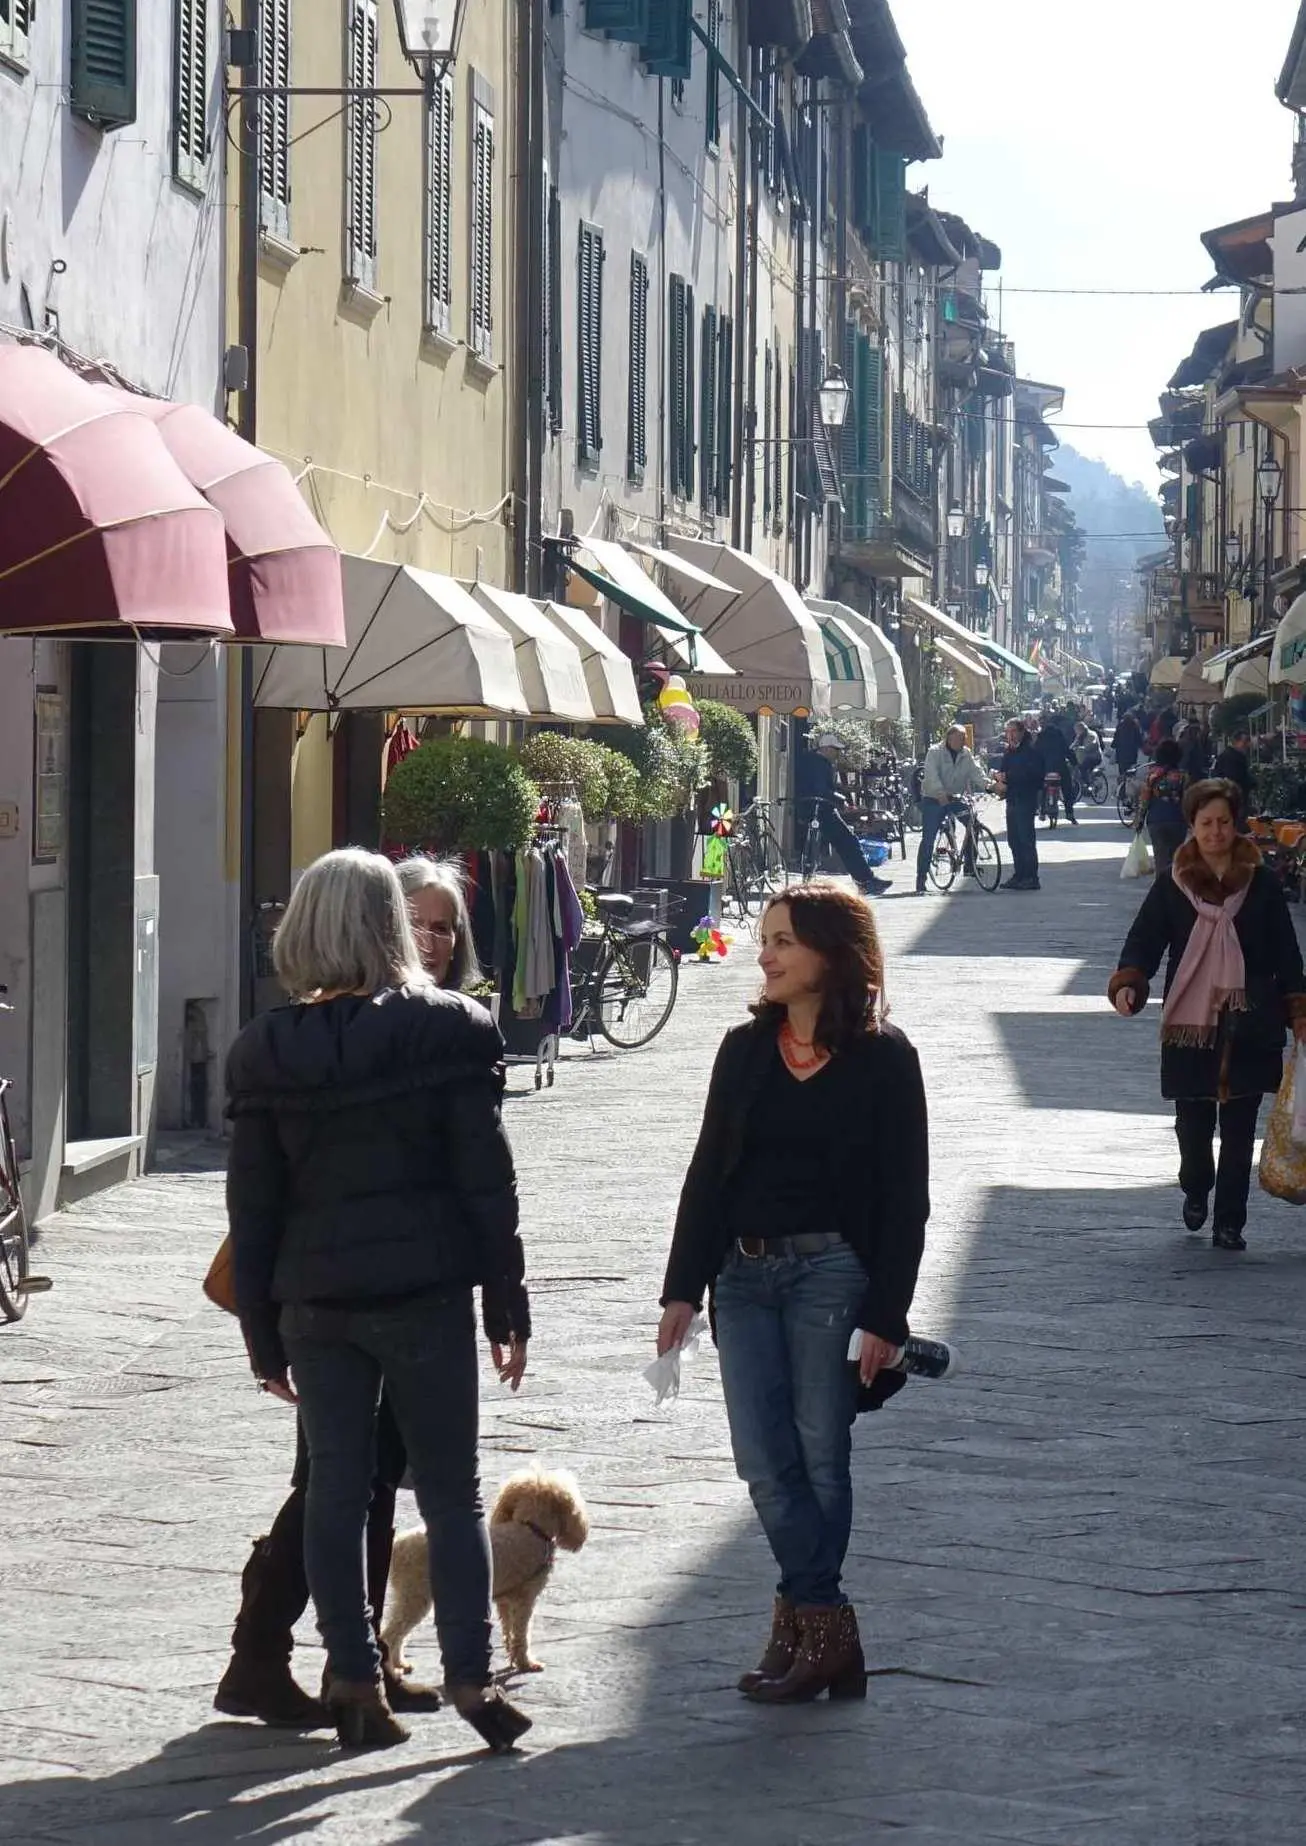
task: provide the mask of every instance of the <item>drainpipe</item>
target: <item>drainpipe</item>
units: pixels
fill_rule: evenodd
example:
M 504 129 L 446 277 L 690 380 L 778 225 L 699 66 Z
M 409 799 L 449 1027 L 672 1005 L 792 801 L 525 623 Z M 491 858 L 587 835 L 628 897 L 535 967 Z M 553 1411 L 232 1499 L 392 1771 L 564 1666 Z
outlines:
M 547 264 L 544 234 L 544 133 L 543 0 L 518 0 L 516 10 L 516 212 L 519 229 L 515 295 L 517 389 L 513 394 L 511 417 L 511 480 L 513 500 L 513 584 L 529 594 L 538 594 L 541 572 L 542 473 L 544 436 L 542 313 Z
M 810 272 L 808 277 L 809 299 L 809 321 L 812 337 L 808 339 L 809 352 L 815 359 L 815 338 L 821 331 L 818 309 L 818 281 L 821 233 L 823 227 L 824 199 L 820 196 L 822 175 L 820 116 L 817 79 L 808 79 L 808 95 L 812 128 L 813 184 L 813 208 L 811 222 Z M 814 427 L 817 413 L 819 378 L 808 376 L 809 400 L 804 430 L 807 436 L 808 482 L 809 495 L 815 474 Z M 801 589 L 810 588 L 816 547 L 816 515 L 813 500 L 807 501 L 806 552 Z
M 245 350 L 247 370 L 246 386 L 240 395 L 237 431 L 251 445 L 257 442 L 258 312 L 258 276 L 260 193 L 258 155 L 259 99 L 244 96 L 239 104 L 239 185 L 237 325 L 239 343 Z M 238 938 L 239 1015 L 242 1024 L 253 1016 L 255 1004 L 254 917 L 255 786 L 254 664 L 252 648 L 240 648 L 239 713 L 240 759 L 239 825 Z M 244 0 L 243 26 L 258 38 L 259 0 Z M 248 86 L 250 73 L 245 71 L 243 81 Z
M 658 301 L 656 319 L 658 330 L 657 353 L 657 529 L 659 546 L 666 543 L 667 494 L 666 408 L 668 357 L 668 276 L 666 240 L 667 224 L 666 154 L 665 123 L 666 79 L 659 77 L 657 113 L 658 143 Z
M 735 147 L 740 202 L 736 222 L 733 346 L 734 380 L 731 441 L 734 490 L 731 496 L 731 544 L 740 549 L 743 529 L 745 402 L 746 392 L 750 415 L 753 410 L 753 367 L 745 363 L 751 355 L 747 324 L 756 245 L 755 222 L 756 191 L 751 184 L 755 135 L 750 113 L 742 97 L 737 95 Z M 747 47 L 747 5 L 739 8 L 740 44 Z
M 758 216 L 762 191 L 761 170 L 761 128 L 747 111 L 750 136 L 748 168 L 751 190 L 748 231 L 749 283 L 747 297 L 747 328 L 740 347 L 747 361 L 747 396 L 744 418 L 745 445 L 742 451 L 748 458 L 747 474 L 742 484 L 744 493 L 742 536 L 743 547 L 751 551 L 756 509 L 756 441 L 757 419 L 756 393 L 758 304 L 760 272 L 758 260 Z M 766 51 L 758 51 L 755 65 L 760 73 L 767 56 Z M 771 467 L 771 455 L 765 454 L 763 468 Z

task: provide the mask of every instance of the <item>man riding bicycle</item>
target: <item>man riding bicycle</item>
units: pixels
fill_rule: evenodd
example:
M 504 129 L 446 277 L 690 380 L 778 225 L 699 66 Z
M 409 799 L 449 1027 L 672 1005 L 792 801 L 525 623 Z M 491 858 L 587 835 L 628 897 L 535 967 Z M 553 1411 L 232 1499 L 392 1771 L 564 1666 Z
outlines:
M 959 723 L 948 728 L 943 741 L 930 747 L 925 757 L 921 795 L 922 838 L 917 857 L 915 895 L 926 895 L 926 880 L 938 833 L 949 812 L 961 812 L 962 797 L 983 792 L 989 786 L 989 779 L 966 744 L 966 731 Z
M 797 801 L 800 830 L 807 829 L 815 810 L 822 839 L 838 858 L 863 895 L 881 895 L 892 887 L 888 881 L 878 878 L 870 870 L 853 833 L 839 812 L 842 802 L 834 764 L 842 754 L 842 743 L 833 733 L 820 733 L 809 738 L 796 757 L 794 793 Z

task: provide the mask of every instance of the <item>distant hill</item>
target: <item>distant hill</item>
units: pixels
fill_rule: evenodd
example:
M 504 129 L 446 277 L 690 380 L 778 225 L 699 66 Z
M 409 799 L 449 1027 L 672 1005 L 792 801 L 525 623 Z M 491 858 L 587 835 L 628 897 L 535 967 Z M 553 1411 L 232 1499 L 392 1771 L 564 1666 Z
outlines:
M 1121 648 L 1116 643 L 1138 603 L 1137 560 L 1166 543 L 1160 502 L 1141 483 L 1130 483 L 1102 463 L 1063 445 L 1051 458 L 1051 473 L 1069 484 L 1068 502 L 1080 529 L 1089 535 L 1080 586 L 1080 612 L 1094 624 L 1095 658 L 1119 669 L 1133 664 L 1122 656 L 1131 651 L 1127 640 Z

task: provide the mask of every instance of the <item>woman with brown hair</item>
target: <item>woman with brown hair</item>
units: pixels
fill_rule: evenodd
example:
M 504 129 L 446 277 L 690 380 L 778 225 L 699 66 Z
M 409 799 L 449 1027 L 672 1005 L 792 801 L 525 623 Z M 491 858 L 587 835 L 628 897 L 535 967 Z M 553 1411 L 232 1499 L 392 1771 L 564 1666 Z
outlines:
M 840 1585 L 851 1525 L 850 1432 L 861 1387 L 868 1392 L 905 1341 L 929 1208 L 926 1105 L 917 1054 L 903 1035 L 884 1021 L 883 957 L 873 917 L 863 900 L 836 886 L 815 883 L 787 888 L 767 906 L 760 933 L 763 993 L 750 1021 L 729 1031 L 715 1061 L 701 1133 L 683 1188 L 662 1299 L 658 1353 L 680 1345 L 706 1291 L 711 1296 L 733 1452 L 780 1571 L 771 1637 L 759 1667 L 741 1679 L 740 1690 L 759 1703 L 865 1696 L 866 1674 L 856 1617 Z M 862 1332 L 858 1365 L 848 1363 L 852 1335 Z
M 1237 833 L 1241 795 L 1232 781 L 1208 778 L 1189 787 L 1182 807 L 1192 835 L 1175 853 L 1168 873 L 1161 871 L 1132 924 L 1107 994 L 1120 1015 L 1140 1014 L 1162 959 L 1169 955 L 1161 1017 L 1161 1090 L 1174 1103 L 1185 1226 L 1194 1233 L 1204 1226 L 1214 1188 L 1213 1245 L 1241 1252 L 1261 1096 L 1279 1089 L 1287 1022 L 1299 1039 L 1306 1039 L 1306 998 L 1302 956 L 1282 888 L 1251 840 Z M 1212 1150 L 1218 1120 L 1220 1138 L 1218 1172 Z

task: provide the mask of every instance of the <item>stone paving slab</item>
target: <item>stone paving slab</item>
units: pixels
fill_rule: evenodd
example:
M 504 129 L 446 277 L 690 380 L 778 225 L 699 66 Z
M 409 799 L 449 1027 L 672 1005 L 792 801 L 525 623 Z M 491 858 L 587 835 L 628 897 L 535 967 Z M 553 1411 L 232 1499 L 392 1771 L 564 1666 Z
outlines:
M 547 1671 L 521 1690 L 537 1724 L 519 1761 L 487 1762 L 456 1718 L 421 1719 L 409 1748 L 367 1759 L 213 1715 L 244 1550 L 280 1504 L 293 1451 L 289 1414 L 253 1392 L 232 1326 L 200 1299 L 197 1286 L 222 1229 L 221 1148 L 171 1146 L 162 1172 L 67 1212 L 48 1227 L 41 1258 L 58 1287 L 0 1339 L 0 1686 L 0 1840 L 40 1846 L 130 1846 L 451 1841 L 460 1846 L 734 1846 L 890 1840 L 1035 1846 L 1298 1846 L 1306 1781 L 1306 1571 L 1300 1534 L 1306 1494 L 1306 1215 L 1258 1198 L 1246 1258 L 1227 1258 L 1181 1230 L 1170 1117 L 1158 1097 L 1154 1019 L 1129 1025 L 1106 1013 L 1101 991 L 1142 888 L 1118 881 L 1124 832 L 1091 811 L 1080 828 L 1045 837 L 1042 893 L 882 901 L 894 1016 L 920 1047 L 931 1102 L 935 1208 L 915 1324 L 958 1341 L 964 1369 L 941 1387 L 917 1384 L 857 1430 L 857 1504 L 849 1571 L 874 1666 L 866 1704 L 766 1711 L 739 1701 L 732 1684 L 764 1628 L 772 1569 L 731 1466 L 713 1354 L 699 1355 L 677 1405 L 655 1409 L 643 1381 L 667 1236 L 715 1045 L 754 987 L 747 943 L 722 967 L 685 967 L 681 1002 L 665 1036 L 639 1055 L 568 1050 L 551 1093 L 514 1071 L 508 1115 L 520 1169 L 538 1326 L 527 1386 L 514 1401 L 486 1374 L 484 1467 L 489 1486 L 529 1457 L 575 1468 L 590 1501 L 594 1536 L 579 1558 L 562 1558 L 536 1623 Z M 307 1625 L 298 1669 L 311 1685 L 321 1660 Z M 418 1666 L 435 1669 L 431 1639 L 416 1640 Z

